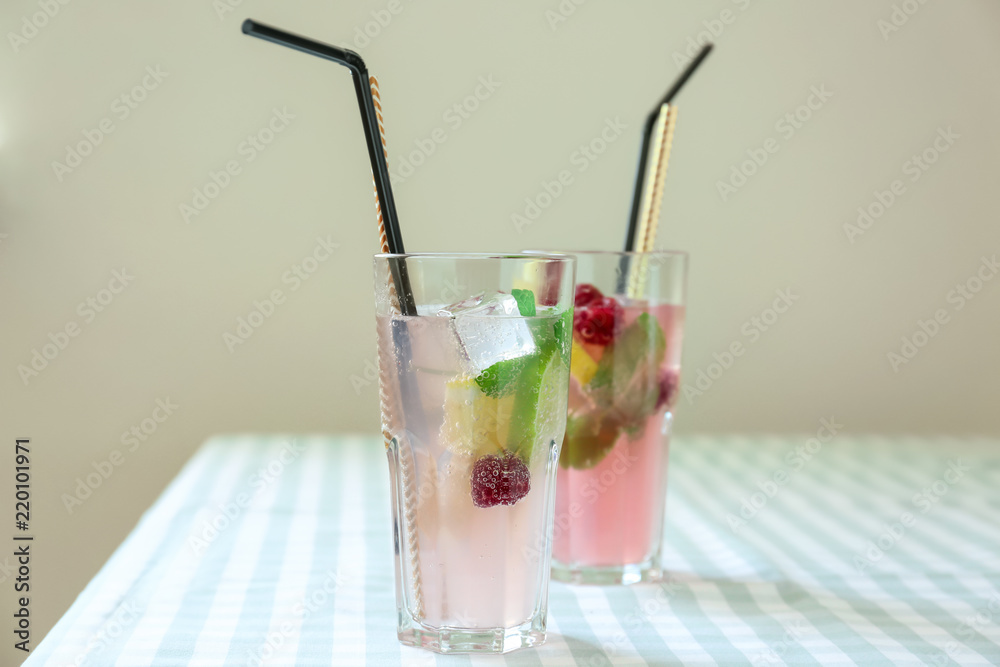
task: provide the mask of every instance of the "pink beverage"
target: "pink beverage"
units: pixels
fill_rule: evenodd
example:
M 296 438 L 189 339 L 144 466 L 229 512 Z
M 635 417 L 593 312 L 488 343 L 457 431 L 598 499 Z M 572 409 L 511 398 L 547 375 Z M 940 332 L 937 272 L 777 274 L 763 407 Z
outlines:
M 479 293 L 454 304 L 418 303 L 418 315 L 377 314 L 383 410 L 393 495 L 400 641 L 439 651 L 506 651 L 543 641 L 551 544 L 551 527 L 556 464 L 565 426 L 571 325 L 568 286 L 564 305 L 536 305 L 531 289 Z
M 626 327 L 645 312 L 653 316 L 666 334 L 666 352 L 655 376 L 665 378 L 665 384 L 647 387 L 651 391 L 663 392 L 661 405 L 645 418 L 642 426 L 631 433 L 621 429 L 606 454 L 593 467 L 577 468 L 560 466 L 557 478 L 557 501 L 555 513 L 553 556 L 558 562 L 581 567 L 615 567 L 623 564 L 648 562 L 655 556 L 661 540 L 664 504 L 656 501 L 665 497 L 669 430 L 671 417 L 669 410 L 676 395 L 684 311 L 682 306 L 663 305 L 650 308 L 638 304 L 623 307 L 623 322 Z M 580 419 L 599 410 L 581 379 L 587 378 L 579 373 L 571 375 L 569 417 Z M 594 354 L 600 360 L 601 351 L 578 341 L 574 352 Z M 578 514 L 570 527 L 566 518 Z
M 553 578 L 576 583 L 630 583 L 657 579 L 662 575 L 661 559 L 670 431 L 678 389 L 684 318 L 683 288 L 663 289 L 636 299 L 621 294 L 607 296 L 591 282 L 577 284 L 567 425 L 557 477 L 557 492 L 553 536 Z M 659 283 L 683 282 L 683 254 L 680 260 L 668 258 L 660 268 L 655 267 L 646 285 L 630 286 L 633 292 L 649 291 Z M 599 253 L 596 258 L 579 257 L 581 280 L 586 280 L 587 268 L 599 281 L 600 271 L 593 266 L 609 255 L 617 266 L 619 253 Z M 609 279 L 605 285 L 611 294 L 619 284 Z M 671 260 L 682 264 L 671 270 Z M 659 268 L 669 275 L 656 275 Z

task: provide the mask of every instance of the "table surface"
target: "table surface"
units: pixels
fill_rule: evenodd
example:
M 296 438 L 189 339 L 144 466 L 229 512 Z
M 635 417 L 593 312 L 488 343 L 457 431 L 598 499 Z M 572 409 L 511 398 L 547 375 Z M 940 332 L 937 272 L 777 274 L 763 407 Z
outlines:
M 302 438 L 235 436 L 210 440 L 197 453 L 25 663 L 29 665 L 356 665 L 511 664 L 515 665 L 696 664 L 864 664 L 990 665 L 1000 663 L 1000 444 L 990 440 L 835 438 L 827 443 L 806 438 L 687 438 L 672 444 L 665 558 L 671 575 L 667 583 L 622 587 L 551 586 L 548 642 L 543 647 L 497 657 L 441 656 L 399 645 L 396 640 L 387 467 L 381 440 L 368 437 Z

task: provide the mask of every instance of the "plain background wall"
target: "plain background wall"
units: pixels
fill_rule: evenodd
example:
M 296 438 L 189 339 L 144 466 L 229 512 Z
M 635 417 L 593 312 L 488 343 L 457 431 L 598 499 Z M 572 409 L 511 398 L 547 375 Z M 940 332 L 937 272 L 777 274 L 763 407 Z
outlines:
M 561 2 L 503 3 L 370 0 L 362 3 L 240 1 L 67 3 L 34 34 L 23 22 L 41 10 L 34 0 L 8 0 L 0 8 L 5 43 L 0 48 L 0 389 L 2 497 L 11 498 L 14 437 L 33 440 L 33 641 L 38 642 L 204 438 L 220 431 L 377 431 L 370 255 L 376 248 L 370 175 L 351 79 L 346 69 L 243 36 L 239 25 L 246 16 L 360 51 L 380 79 L 392 171 L 434 133 L 446 139 L 394 188 L 410 251 L 514 251 L 524 248 L 617 248 L 622 242 L 643 118 L 707 30 L 718 48 L 682 94 L 659 243 L 692 253 L 679 432 L 810 432 L 832 415 L 850 432 L 999 434 L 1000 279 L 987 280 L 968 302 L 951 292 L 1000 251 L 996 181 L 1000 151 L 1000 3 L 991 0 L 795 2 L 791 1 Z M 71 514 L 60 500 L 116 448 L 124 453 L 123 463 Z M 233 352 L 222 337 L 276 288 L 287 300 Z M 72 322 L 80 331 L 38 375 L 23 380 L 17 368 Z M 340 246 L 297 290 L 282 276 L 312 253 L 320 237 Z M 526 227 L 511 222 L 564 169 L 574 180 Z M 232 159 L 241 171 L 188 221 L 181 210 Z M 132 452 L 121 435 L 152 415 L 158 398 L 179 406 Z M 275 109 L 295 116 L 251 162 L 240 144 L 270 123 Z M 112 131 L 68 174 L 52 165 L 104 122 Z M 135 279 L 92 318 L 85 308 L 122 268 Z M 599 137 L 608 122 L 626 126 L 593 162 L 576 151 Z M 116 100 L 142 83 L 149 67 L 166 75 L 133 109 Z M 848 234 L 861 206 L 877 212 L 898 178 L 893 202 L 859 234 Z M 894 369 L 888 353 L 903 354 L 904 337 L 924 344 Z M 797 297 L 784 314 L 768 313 L 780 289 Z M 915 332 L 940 309 L 947 320 L 928 338 Z M 914 181 L 912 157 L 927 151 L 936 161 Z M 481 97 L 464 119 L 451 110 L 478 89 Z M 949 128 L 958 138 L 937 154 L 934 139 Z M 14 603 L 9 578 L 0 588 L 0 610 Z M 765 146 L 775 150 L 760 167 L 745 162 Z M 730 364 L 724 354 L 735 342 L 744 352 Z M 20 659 L 5 639 L 0 655 Z M 14 45 L 10 33 L 33 36 Z

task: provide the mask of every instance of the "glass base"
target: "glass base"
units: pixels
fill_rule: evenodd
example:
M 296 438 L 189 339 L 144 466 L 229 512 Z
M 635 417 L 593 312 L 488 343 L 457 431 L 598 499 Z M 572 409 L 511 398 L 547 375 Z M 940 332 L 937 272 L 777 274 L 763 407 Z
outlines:
M 595 585 L 627 585 L 648 582 L 660 582 L 664 580 L 664 573 L 662 568 L 652 560 L 637 564 L 595 567 L 591 566 L 568 566 L 553 560 L 551 574 L 551 580 L 572 584 Z
M 497 654 L 506 653 L 520 649 L 539 646 L 545 642 L 545 622 L 539 619 L 530 620 L 518 626 L 507 628 L 487 628 L 432 627 L 424 625 L 404 615 L 400 620 L 398 631 L 399 641 L 404 645 L 425 649 L 444 654 L 457 653 L 488 653 Z

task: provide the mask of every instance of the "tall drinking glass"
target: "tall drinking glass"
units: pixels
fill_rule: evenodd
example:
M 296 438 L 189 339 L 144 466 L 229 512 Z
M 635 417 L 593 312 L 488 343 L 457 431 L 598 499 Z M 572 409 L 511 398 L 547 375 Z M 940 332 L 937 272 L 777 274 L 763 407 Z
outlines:
M 402 643 L 442 652 L 504 652 L 543 643 L 545 635 L 555 477 L 565 427 L 572 323 L 574 259 L 566 256 L 430 254 L 375 255 L 376 312 L 383 429 L 390 471 L 395 552 L 398 635 Z M 417 312 L 403 315 L 399 312 L 393 275 L 407 274 Z
M 686 252 L 657 251 L 641 253 L 601 252 L 573 253 L 578 259 L 567 428 L 558 467 L 553 550 L 553 579 L 569 582 L 607 584 L 658 580 L 662 574 L 661 561 L 669 437 L 678 390 L 685 306 Z

